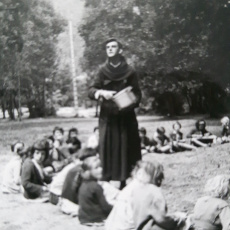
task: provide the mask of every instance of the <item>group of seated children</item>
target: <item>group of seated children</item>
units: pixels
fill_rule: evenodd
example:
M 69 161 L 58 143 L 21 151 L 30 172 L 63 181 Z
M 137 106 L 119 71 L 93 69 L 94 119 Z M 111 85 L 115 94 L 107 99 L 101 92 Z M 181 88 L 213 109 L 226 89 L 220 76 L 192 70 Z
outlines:
M 79 157 L 79 151 L 81 147 L 81 142 L 78 138 L 78 130 L 74 128 L 69 129 L 67 140 L 64 139 L 64 130 L 60 127 L 55 127 L 53 131 L 53 135 L 46 137 L 36 141 L 30 146 L 26 148 L 23 142 L 18 141 L 11 145 L 11 150 L 14 155 L 11 160 L 7 164 L 3 173 L 2 190 L 3 193 L 23 193 L 25 198 L 32 199 L 46 197 L 50 189 L 48 185 L 60 173 L 68 169 Z M 93 144 L 97 150 L 96 139 L 96 137 Z
M 222 136 L 218 137 L 209 132 L 206 128 L 206 124 L 205 120 L 201 119 L 195 123 L 195 128 L 187 136 L 187 138 L 183 138 L 183 134 L 181 131 L 182 126 L 178 121 L 172 125 L 173 130 L 168 137 L 165 133 L 165 128 L 161 127 L 157 128 L 156 133 L 155 131 L 151 139 L 147 137 L 147 131 L 143 127 L 139 129 L 139 133 L 141 141 L 141 148 L 142 154 L 151 153 L 151 152 L 160 153 L 168 153 L 181 152 L 181 151 L 197 149 L 199 147 L 207 147 L 214 143 L 227 143 L 230 141 L 229 118 L 226 116 L 221 119 L 222 129 Z
M 167 204 L 160 187 L 164 178 L 164 172 L 163 167 L 159 162 L 143 160 L 137 162 L 132 172 L 130 180 L 126 187 L 120 191 L 112 186 L 109 182 L 102 181 L 102 169 L 100 159 L 97 152 L 97 148 L 82 148 L 79 150 L 81 143 L 78 139 L 76 129 L 72 129 L 69 133 L 67 141 L 64 141 L 60 134 L 64 134 L 62 128 L 54 128 L 53 136 L 35 142 L 29 150 L 25 151 L 23 142 L 18 142 L 12 145 L 12 150 L 15 155 L 6 167 L 3 177 L 3 193 L 17 193 L 22 192 L 25 198 L 30 200 L 45 199 L 58 206 L 65 213 L 78 217 L 81 224 L 89 226 L 97 226 L 104 225 L 104 230 L 119 230 L 152 229 L 152 227 L 157 226 L 163 229 L 175 230 L 192 223 L 196 229 L 211 229 L 215 230 L 224 229 L 230 229 L 230 208 L 225 200 L 229 197 L 230 177 L 225 175 L 216 177 L 208 181 L 206 188 L 207 196 L 200 198 L 197 202 L 194 209 L 194 213 L 189 219 L 185 213 L 178 212 L 170 214 L 167 211 Z M 179 131 L 181 127 L 178 123 L 174 127 Z M 180 133 L 178 140 L 183 139 L 183 137 Z M 177 131 L 173 134 L 176 136 L 175 141 L 177 141 Z M 163 129 L 159 129 L 161 133 L 165 133 Z M 163 141 L 160 136 L 159 140 Z M 149 141 L 145 138 L 146 143 Z M 72 130 L 75 134 L 71 134 Z

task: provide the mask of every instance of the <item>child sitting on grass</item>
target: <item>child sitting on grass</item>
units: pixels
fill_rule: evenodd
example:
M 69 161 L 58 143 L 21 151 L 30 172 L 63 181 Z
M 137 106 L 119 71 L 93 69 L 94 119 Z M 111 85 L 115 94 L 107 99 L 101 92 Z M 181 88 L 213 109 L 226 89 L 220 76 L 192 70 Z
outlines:
M 78 196 L 79 188 L 81 185 L 83 179 L 81 174 L 82 170 L 82 165 L 86 160 L 88 158 L 97 156 L 97 152 L 95 149 L 89 148 L 84 148 L 80 150 L 80 152 L 78 162 L 74 161 L 75 164 L 66 174 L 63 185 L 62 190 L 60 205 L 61 211 L 66 214 L 75 215 L 73 216 L 78 215 L 79 204 L 78 200 Z M 102 188 L 106 199 L 109 204 L 113 204 L 115 201 L 119 191 L 107 182 L 103 181 L 98 181 L 99 184 Z M 69 166 L 66 166 L 61 172 L 66 168 Z
M 22 172 L 21 177 L 22 185 L 24 189 L 24 197 L 28 199 L 34 199 L 39 198 L 48 197 L 48 189 L 49 191 L 47 184 L 51 182 L 52 179 L 44 173 L 43 168 L 43 162 L 45 159 L 48 153 L 47 152 L 49 149 L 49 144 L 46 139 L 41 139 L 43 140 L 36 141 L 32 147 L 31 151 L 31 155 L 32 159 L 27 158 L 23 164 L 22 167 Z
M 230 135 L 229 122 L 229 118 L 226 116 L 222 118 L 221 121 L 222 126 L 222 130 L 221 137 L 222 135 L 221 139 L 221 143 L 228 143 L 230 140 L 229 141 Z
M 4 170 L 3 175 L 2 188 L 2 192 L 7 194 L 8 193 L 20 193 L 21 189 L 20 188 L 21 182 L 21 178 L 20 176 L 21 172 L 21 168 L 23 161 L 23 160 L 26 155 L 26 153 L 24 149 L 24 143 L 19 141 L 17 141 L 17 142 L 11 145 L 11 151 L 12 151 L 14 155 L 10 161 L 9 161 Z
M 191 218 L 194 224 L 194 229 L 199 229 L 226 230 L 230 230 L 230 209 L 229 205 L 227 201 L 230 194 L 230 179 L 229 175 L 218 175 L 213 178 L 209 179 L 206 184 L 205 189 L 206 196 L 199 198 L 195 205 L 194 212 Z
M 50 167 L 52 167 L 53 171 L 50 173 L 55 172 L 55 173 L 59 172 L 67 165 L 71 162 L 72 162 L 71 156 L 72 152 L 70 154 L 70 148 L 73 144 L 73 139 L 69 140 L 69 144 L 67 145 L 64 141 L 64 130 L 60 127 L 55 127 L 53 131 L 53 136 L 48 138 L 50 146 L 52 146 L 52 148 L 50 150 L 47 158 L 43 164 L 45 168 Z M 77 149 L 78 147 L 78 139 L 77 141 Z
M 183 133 L 179 130 L 181 130 L 181 126 L 180 122 L 177 121 L 177 122 L 173 124 L 173 130 L 171 134 L 170 135 L 173 145 L 172 147 L 173 149 L 173 151 L 178 152 L 186 150 L 198 149 L 196 147 L 190 144 L 186 143 L 186 141 L 187 140 L 183 139 Z
M 142 155 L 146 154 L 146 153 L 150 152 L 151 145 L 151 141 L 150 140 L 147 136 L 147 134 L 146 136 L 147 132 L 145 128 L 143 127 L 142 126 L 139 130 L 139 134 L 141 143 L 141 151 Z
M 188 136 L 187 137 L 191 139 L 191 143 L 197 147 L 207 147 L 211 145 L 212 143 L 216 143 L 216 141 L 217 137 L 211 133 L 206 130 L 206 124 L 205 120 L 201 119 L 195 123 L 196 128 L 192 130 Z
M 102 177 L 102 171 L 101 162 L 98 156 L 92 156 L 87 158 L 83 161 L 81 174 L 82 180 L 78 193 L 79 211 L 79 217 L 80 223 L 86 225 L 94 223 L 102 223 L 107 217 L 111 211 L 112 207 L 107 201 L 104 195 L 103 190 L 101 186 L 98 182 Z
M 165 128 L 163 127 L 158 127 L 156 131 L 153 136 L 153 140 L 152 141 L 155 146 L 155 147 L 154 151 L 158 153 L 173 153 L 172 146 L 172 142 L 171 144 L 170 139 L 165 133 Z
M 54 147 L 57 148 L 61 147 L 64 143 L 64 132 L 63 128 L 56 126 L 53 130 L 53 131 Z
M 75 142 L 74 143 L 75 147 L 75 151 L 79 150 L 80 148 L 81 150 L 81 142 L 78 138 L 78 132 L 77 128 L 71 128 L 68 133 L 68 138 L 66 142 L 67 144 Z
M 176 214 L 170 215 L 167 212 L 167 208 L 165 199 L 160 188 L 162 181 L 164 178 L 163 166 L 157 162 L 139 161 L 136 165 L 132 173 L 133 175 L 133 180 L 121 191 L 113 208 L 106 221 L 105 226 L 105 230 L 125 230 L 148 229 L 154 225 L 162 228 L 160 229 L 174 230 L 184 224 L 185 215 L 180 215 Z

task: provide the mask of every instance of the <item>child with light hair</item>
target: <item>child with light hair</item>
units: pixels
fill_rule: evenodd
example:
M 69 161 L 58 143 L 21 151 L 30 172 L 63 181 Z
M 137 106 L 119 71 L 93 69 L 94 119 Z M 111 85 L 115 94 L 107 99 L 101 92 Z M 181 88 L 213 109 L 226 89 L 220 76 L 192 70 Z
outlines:
M 220 120 L 222 121 L 220 121 L 222 125 L 221 141 L 222 145 L 224 143 L 228 143 L 230 140 L 230 134 L 229 121 L 229 117 L 225 116 Z
M 98 182 L 102 177 L 102 171 L 101 162 L 98 155 L 86 158 L 83 162 L 81 166 L 82 169 L 81 174 L 82 182 L 79 188 L 78 192 L 79 214 L 79 220 L 81 224 L 87 225 L 91 225 L 96 223 L 99 224 L 103 224 L 103 221 L 107 218 L 113 206 L 108 203 L 104 194 L 102 186 Z
M 164 175 L 163 166 L 157 162 L 139 161 L 136 165 L 132 173 L 133 179 L 120 193 L 114 206 L 111 212 L 106 221 L 105 228 L 107 230 L 125 230 L 146 229 L 150 229 L 153 225 L 160 228 L 169 230 L 173 230 L 178 228 L 182 226 L 185 222 L 185 214 L 180 213 L 169 215 L 167 212 L 167 207 L 165 199 L 160 188 Z
M 21 175 L 21 170 L 23 159 L 26 155 L 26 153 L 24 147 L 24 143 L 20 141 L 18 141 L 11 145 L 11 151 L 12 151 L 14 155 L 10 161 L 7 164 L 4 170 L 3 175 L 2 188 L 2 192 L 6 194 L 11 193 L 20 193 L 21 191 L 20 187 L 21 183 L 21 178 L 20 173 Z
M 78 215 L 79 203 L 80 198 L 81 200 L 81 205 L 80 218 L 82 223 L 86 221 L 83 221 L 87 218 L 87 224 L 91 223 L 92 218 L 94 222 L 101 223 L 101 218 L 105 216 L 102 211 L 108 204 L 113 205 L 119 192 L 120 191 L 115 188 L 109 183 L 104 181 L 100 181 L 99 179 L 101 172 L 100 161 L 96 150 L 89 148 L 84 148 L 80 150 L 79 160 L 81 161 L 69 170 L 65 177 L 64 182 L 62 189 L 61 199 L 60 206 L 63 213 L 73 215 L 73 216 Z M 83 213 L 82 215 L 82 210 L 86 210 L 86 212 L 91 212 L 94 214 L 85 218 Z M 81 192 L 85 188 L 80 188 L 82 183 L 84 183 L 83 187 L 87 187 L 91 191 Z M 101 208 L 100 207 L 101 201 L 103 206 L 103 201 L 104 197 L 106 200 L 106 206 Z M 95 174 L 89 171 L 96 170 L 98 173 L 96 180 L 95 175 L 88 175 L 90 174 Z M 91 206 L 85 207 L 86 204 L 91 202 Z M 95 168 L 93 163 L 97 163 L 97 167 Z M 99 204 L 98 208 L 96 208 L 96 204 Z M 87 200 L 93 198 L 93 201 Z M 91 194 L 93 197 L 90 198 Z M 101 192 L 102 189 L 103 195 Z M 100 197 L 100 199 L 96 199 Z M 88 165 L 90 168 L 89 170 Z
M 210 230 L 208 229 L 217 230 L 230 230 L 230 208 L 227 200 L 229 196 L 230 188 L 230 176 L 226 175 L 219 175 L 208 180 L 205 186 L 204 193 L 205 191 L 206 196 L 202 197 L 197 201 L 194 209 L 194 213 L 192 217 L 195 229 L 199 229 Z

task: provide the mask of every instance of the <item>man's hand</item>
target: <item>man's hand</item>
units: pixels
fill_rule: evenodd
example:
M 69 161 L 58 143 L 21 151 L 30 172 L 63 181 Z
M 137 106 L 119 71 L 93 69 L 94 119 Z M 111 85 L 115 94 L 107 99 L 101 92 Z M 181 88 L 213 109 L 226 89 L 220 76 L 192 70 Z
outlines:
M 97 99 L 101 96 L 107 100 L 113 99 L 112 98 L 116 93 L 116 91 L 108 90 L 98 90 L 97 92 L 96 90 L 95 97 Z

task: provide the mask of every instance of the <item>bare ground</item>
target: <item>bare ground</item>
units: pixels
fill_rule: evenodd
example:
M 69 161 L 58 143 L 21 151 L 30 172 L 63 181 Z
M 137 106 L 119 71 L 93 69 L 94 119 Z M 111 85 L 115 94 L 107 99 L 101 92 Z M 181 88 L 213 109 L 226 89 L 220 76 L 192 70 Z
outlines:
M 196 199 L 202 195 L 202 191 L 205 181 L 209 178 L 215 175 L 225 173 L 229 174 L 230 164 L 230 144 L 212 146 L 209 148 L 201 148 L 195 151 L 178 153 L 169 155 L 163 154 L 150 154 L 145 157 L 151 160 L 158 160 L 164 165 L 165 173 L 165 178 L 162 187 L 164 193 L 169 207 L 169 211 L 186 211 L 191 212 L 195 203 Z M 27 201 L 20 195 L 5 195 L 0 192 L 0 230 L 7 230 L 27 229 L 34 230 L 59 230 L 66 229 L 71 230 L 80 229 L 78 230 L 90 229 L 79 224 L 78 219 L 63 214 L 59 211 L 58 207 L 49 203 L 32 203 Z M 16 122 L 2 121 L 0 124 L 1 133 L 0 140 L 0 179 L 5 165 L 9 160 L 11 156 L 9 149 L 9 145 L 16 139 L 20 139 L 28 145 L 38 138 L 51 133 L 54 126 L 59 125 L 63 127 L 66 131 L 73 126 L 78 128 L 80 132 L 80 139 L 84 142 L 97 124 L 97 119 L 40 119 L 38 120 L 25 120 L 20 123 Z M 165 120 L 158 117 L 140 117 L 138 125 L 146 127 L 149 135 L 151 136 L 157 126 L 164 126 L 169 133 L 174 120 Z M 180 120 L 183 127 L 182 131 L 186 134 L 194 126 L 195 118 L 185 119 Z M 219 134 L 221 129 L 219 121 L 213 120 L 208 120 L 208 129 L 215 134 Z

